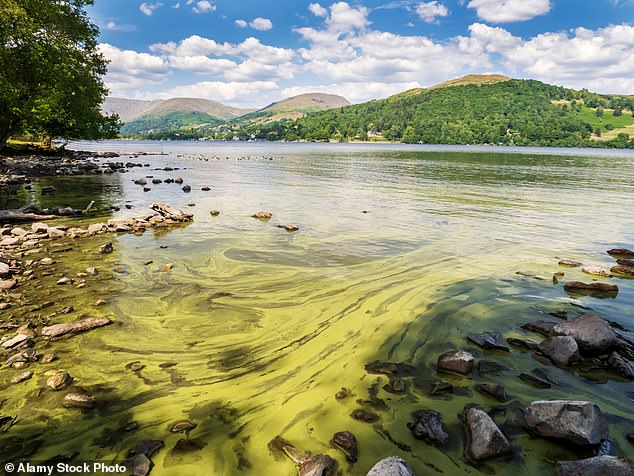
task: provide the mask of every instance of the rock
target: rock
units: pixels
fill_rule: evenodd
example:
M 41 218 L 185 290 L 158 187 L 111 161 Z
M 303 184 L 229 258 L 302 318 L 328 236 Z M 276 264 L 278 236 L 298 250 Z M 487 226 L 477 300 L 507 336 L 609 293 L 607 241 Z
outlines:
M 0 262 L 0 278 L 9 278 L 11 274 L 11 270 L 10 266 L 6 263 L 2 262 Z
M 480 461 L 492 458 L 512 454 L 512 449 L 511 444 L 487 413 L 476 408 L 467 408 L 464 413 L 464 420 L 470 437 L 467 449 L 469 456 L 475 460 Z
M 73 283 L 73 280 L 67 277 L 64 277 L 57 281 L 58 286 L 59 285 L 68 285 Z
M 532 332 L 540 334 L 545 336 L 549 336 L 551 330 L 558 323 L 550 321 L 538 320 L 537 321 L 533 321 L 525 324 L 520 327 L 523 329 Z
M 98 274 L 98 270 L 96 268 L 92 267 L 89 267 L 85 269 L 85 271 L 88 275 L 92 276 L 96 276 Z
M 439 381 L 440 382 L 435 382 L 430 385 L 429 391 L 429 395 L 433 396 L 440 395 L 453 392 L 453 385 L 447 382 Z
M 14 348 L 15 347 L 25 342 L 29 339 L 27 335 L 21 334 L 17 334 L 17 335 L 1 344 L 3 348 L 8 349 Z
M 166 204 L 158 203 L 154 203 L 151 207 L 152 210 L 157 211 L 160 215 L 166 219 L 172 220 L 176 222 L 190 222 L 193 218 L 193 214 L 191 213 L 173 209 Z
M 31 227 L 31 231 L 34 233 L 38 234 L 42 233 L 46 233 L 49 227 L 47 224 L 39 222 L 35 222 L 37 223 L 32 223 Z
M 623 257 L 634 257 L 634 251 L 629 249 L 620 248 L 616 248 L 614 249 L 608 250 L 607 253 L 612 256 Z
M 87 229 L 88 233 L 92 235 L 100 233 L 107 227 L 104 223 L 97 223 L 89 225 Z
M 416 476 L 416 474 L 412 468 L 400 457 L 396 456 L 392 456 L 384 459 L 375 464 L 368 472 L 366 476 Z
M 299 227 L 298 227 L 294 225 L 288 224 L 286 225 L 278 225 L 278 228 L 282 228 L 286 230 L 288 232 L 295 232 L 299 230 Z
M 585 292 L 593 294 L 604 295 L 609 295 L 618 294 L 619 289 L 617 285 L 608 283 L 600 282 L 585 283 L 576 281 L 566 282 L 564 285 L 564 290 L 569 293 L 581 292 Z
M 143 186 L 147 185 L 147 181 L 144 179 L 139 179 L 134 181 L 134 184 Z
M 58 324 L 46 327 L 42 331 L 42 335 L 46 337 L 57 337 L 68 334 L 75 334 L 87 331 L 96 328 L 105 326 L 113 322 L 108 318 L 105 317 L 101 318 L 90 318 L 72 323 Z
M 387 392 L 396 394 L 400 393 L 404 393 L 407 389 L 407 385 L 404 380 L 400 378 L 396 378 L 392 377 L 389 381 L 390 382 L 382 387 Z
M 45 186 L 41 188 L 41 193 L 44 194 L 51 194 L 56 192 L 56 188 L 52 186 Z
M 147 440 L 138 444 L 128 451 L 128 456 L 132 456 L 141 454 L 146 456 L 151 457 L 162 448 L 165 446 L 165 442 L 158 440 Z
M 582 266 L 582 263 L 576 261 L 565 259 L 561 259 L 558 264 L 562 266 L 569 267 L 578 267 Z
M 477 365 L 478 373 L 482 375 L 489 374 L 493 373 L 494 374 L 502 373 L 511 370 L 510 368 L 496 361 L 480 360 Z
M 32 338 L 36 337 L 36 333 L 33 328 L 31 324 L 26 324 L 24 325 L 19 327 L 16 332 L 19 334 L 24 335 L 30 338 Z
M 618 344 L 618 338 L 607 322 L 595 313 L 590 312 L 573 319 L 558 324 L 551 329 L 550 336 L 569 336 L 573 337 L 577 344 L 581 353 L 592 355 L 606 353 Z
M 610 271 L 599 266 L 584 266 L 581 271 L 587 274 L 605 277 L 611 277 L 612 275 Z
M 622 377 L 630 380 L 634 380 L 634 363 L 616 352 L 612 352 L 608 359 L 608 366 L 615 372 Z
M 608 437 L 608 426 L 599 407 L 593 403 L 582 401 L 552 400 L 554 401 L 536 401 L 524 410 L 524 418 L 529 428 L 539 436 L 566 440 L 579 445 L 596 445 Z
M 72 383 L 73 379 L 67 372 L 59 372 L 51 376 L 50 376 L 46 383 L 49 388 L 54 391 L 59 391 L 64 389 Z
M 266 221 L 271 219 L 273 215 L 272 214 L 272 213 L 265 211 L 261 211 L 252 215 L 252 217 L 261 220 Z
M 434 411 L 428 410 L 422 410 L 414 413 L 414 422 L 407 425 L 415 438 L 422 440 L 429 444 L 442 446 L 448 442 L 449 437 L 442 424 L 440 414 Z
M 105 254 L 109 254 L 113 252 L 113 243 L 112 245 L 111 241 L 100 246 L 99 251 L 100 253 Z
M 49 257 L 45 257 L 40 260 L 39 263 L 45 266 L 53 265 L 54 261 L 53 259 Z
M 211 190 L 211 188 L 209 187 L 203 187 L 202 186 L 201 191 L 207 192 Z
M 329 476 L 333 474 L 336 464 L 334 460 L 327 455 L 320 454 L 318 455 L 309 457 L 299 465 L 298 470 L 299 476 Z
M 67 408 L 72 408 L 89 409 L 94 406 L 94 400 L 86 393 L 82 391 L 77 391 L 66 394 L 63 401 L 63 406 Z
M 342 432 L 338 432 L 334 434 L 330 442 L 332 446 L 341 450 L 345 455 L 347 461 L 353 463 L 357 461 L 358 455 L 358 444 L 356 438 L 353 433 L 347 431 Z
M 0 290 L 8 290 L 12 289 L 17 285 L 17 281 L 15 280 L 1 280 L 0 278 Z
M 20 238 L 16 237 L 7 237 L 9 238 L 5 238 L 1 241 L 0 242 L 0 246 L 9 246 L 16 245 L 20 243 Z
M 211 216 L 216 217 L 220 215 L 220 211 L 218 210 L 211 210 L 210 212 Z
M 634 265 L 618 265 L 620 266 L 615 266 L 610 269 L 611 273 L 618 275 L 620 275 L 630 277 L 634 277 Z
M 550 358 L 557 366 L 566 367 L 571 365 L 580 360 L 578 345 L 574 338 L 570 336 L 557 336 L 551 337 L 539 344 L 539 351 Z
M 507 338 L 507 343 L 516 347 L 519 347 L 526 350 L 535 350 L 539 347 L 537 343 L 527 339 L 509 338 Z
M 486 332 L 481 334 L 472 334 L 467 337 L 468 340 L 485 349 L 492 350 L 498 350 L 508 352 L 511 350 L 506 346 L 500 343 L 500 335 L 496 333 L 490 332 Z
M 555 469 L 555 476 L 634 476 L 634 466 L 631 461 L 626 458 L 613 456 L 603 455 L 581 460 L 573 461 L 558 462 Z
M 107 301 L 106 301 L 102 299 L 98 299 L 94 304 L 94 306 L 99 307 L 107 304 Z
M 162 183 L 162 180 L 157 178 L 153 178 L 155 179 L 152 179 L 152 183 L 156 185 L 157 185 Z
M 178 185 L 183 184 L 184 180 L 183 179 L 179 177 L 174 180 L 174 183 L 178 184 L 180 184 Z
M 17 384 L 25 381 L 31 379 L 32 375 L 33 377 L 33 372 L 29 371 L 20 374 L 11 379 L 10 383 L 13 384 Z
M 368 423 L 373 423 L 379 420 L 379 416 L 372 412 L 362 409 L 356 409 L 351 413 L 351 417 L 356 420 Z
M 128 469 L 130 476 L 147 476 L 150 472 L 153 466 L 153 464 L 147 456 L 143 454 L 137 454 L 129 458 L 124 462 L 124 466 Z
M 546 389 L 551 388 L 551 383 L 545 380 L 533 375 L 525 373 L 522 373 L 518 376 L 521 380 L 537 388 Z
M 454 372 L 465 375 L 470 373 L 472 371 L 474 364 L 474 358 L 472 354 L 463 350 L 456 351 L 451 351 L 443 354 L 438 358 L 437 365 L 437 371 Z
M 192 189 L 190 185 L 186 185 L 182 187 L 182 191 L 186 193 L 190 193 Z
M 57 358 L 56 354 L 52 353 L 48 354 L 45 354 L 40 361 L 43 364 L 48 364 L 52 362 L 57 359 Z
M 65 231 L 60 229 L 51 227 L 47 231 L 48 236 L 52 239 L 56 239 L 64 237 L 66 235 Z
M 475 388 L 482 393 L 488 395 L 501 402 L 505 402 L 508 400 L 508 396 L 503 386 L 499 384 L 491 383 L 482 383 L 476 385 Z
M 11 308 L 12 307 L 10 303 L 0 303 L 0 310 L 6 310 Z
M 28 233 L 29 232 L 24 229 L 19 227 L 16 227 L 11 230 L 11 234 L 14 236 L 19 237 L 23 237 L 27 235 Z
M 198 425 L 188 420 L 180 420 L 173 423 L 170 427 L 170 431 L 173 433 L 188 433 Z
M 391 377 L 396 376 L 412 376 L 416 370 L 416 368 L 408 364 L 402 363 L 397 363 L 378 361 L 373 362 L 365 365 L 365 371 L 370 374 L 379 374 L 386 375 Z

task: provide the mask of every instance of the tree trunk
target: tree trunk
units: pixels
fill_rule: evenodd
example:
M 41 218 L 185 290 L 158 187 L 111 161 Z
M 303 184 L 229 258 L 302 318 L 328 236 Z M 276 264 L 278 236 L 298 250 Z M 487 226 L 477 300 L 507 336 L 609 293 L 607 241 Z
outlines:
M 0 152 L 5 147 L 8 140 L 11 134 L 13 126 L 13 117 L 5 117 L 0 119 Z

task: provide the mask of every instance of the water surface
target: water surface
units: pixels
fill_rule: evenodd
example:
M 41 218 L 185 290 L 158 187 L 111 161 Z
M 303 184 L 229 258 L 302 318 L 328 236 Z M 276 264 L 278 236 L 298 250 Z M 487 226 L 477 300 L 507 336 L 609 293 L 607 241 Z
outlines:
M 509 355 L 474 349 L 464 340 L 467 333 L 494 329 L 506 337 L 541 338 L 521 331 L 518 326 L 535 319 L 558 320 L 547 313 L 562 310 L 574 317 L 588 307 L 633 330 L 634 284 L 621 280 L 617 299 L 571 298 L 551 278 L 560 257 L 611 267 L 606 248 L 634 246 L 634 153 L 625 151 L 462 149 L 401 146 L 113 142 L 74 144 L 75 148 L 168 154 L 117 160 L 152 164 L 109 176 L 45 179 L 31 192 L 20 191 L 20 201 L 82 207 L 95 198 L 98 218 L 143 215 L 153 201 L 161 201 L 194 212 L 194 223 L 168 231 L 116 237 L 114 254 L 103 257 L 94 251 L 111 236 L 78 241 L 73 251 L 56 257 L 55 273 L 24 284 L 22 291 L 34 300 L 20 312 L 28 312 L 41 300 L 54 300 L 53 311 L 72 303 L 76 315 L 112 316 L 115 325 L 50 345 L 62 357 L 57 366 L 70 372 L 100 402 L 94 411 L 62 410 L 58 394 L 36 392 L 45 380 L 41 366 L 32 381 L 4 390 L 2 414 L 20 414 L 21 421 L 5 435 L 15 437 L 15 455 L 40 440 L 34 454 L 39 460 L 79 452 L 79 459 L 123 460 L 128 449 L 142 439 L 163 439 L 167 446 L 154 457 L 154 475 L 293 475 L 293 464 L 269 452 L 268 444 L 277 434 L 309 453 L 325 452 L 337 459 L 343 474 L 364 475 L 379 458 L 400 454 L 421 474 L 552 474 L 553 461 L 576 458 L 573 449 L 520 434 L 511 437 L 516 452 L 512 460 L 473 467 L 464 461 L 462 426 L 457 416 L 468 402 L 489 410 L 499 404 L 473 390 L 475 382 L 503 382 L 511 398 L 506 413 L 496 416 L 497 423 L 520 418 L 518 410 L 535 399 L 568 398 L 593 400 L 608 414 L 614 454 L 632 453 L 624 434 L 632 428 L 632 384 L 602 373 L 567 371 L 544 365 L 516 349 Z M 499 361 L 513 369 L 500 376 L 438 377 L 434 364 L 439 354 L 455 348 L 473 349 L 480 358 Z M 405 425 L 417 409 L 439 410 L 452 438 L 448 448 L 437 449 L 414 439 Z M 377 360 L 406 362 L 418 368 L 404 395 L 385 392 L 386 377 L 366 374 L 364 364 Z M 352 431 L 360 442 L 360 460 L 352 466 L 328 444 L 334 431 Z M 54 287 L 61 274 L 72 274 L 94 265 L 102 272 L 82 289 Z M 200 450 L 180 452 L 174 447 L 184 435 L 169 433 L 169 424 L 185 417 L 198 425 L 188 436 Z M 543 367 L 558 385 L 543 391 L 526 385 L 516 375 Z M 162 179 L 180 177 L 193 188 L 188 195 L 176 184 L 151 185 L 148 193 L 132 181 L 150 175 Z M 429 397 L 428 386 L 441 378 L 457 387 L 454 396 Z M 378 413 L 380 421 L 370 425 L 349 417 L 358 407 Z M 40 199 L 38 186 L 53 184 L 60 194 Z M 260 209 L 274 213 L 268 224 L 249 217 Z M 590 279 L 577 270 L 565 270 L 567 279 Z M 116 432 L 131 421 L 139 422 L 137 432 Z M 289 234 L 275 225 L 292 223 L 301 231 Z M 136 360 L 146 367 L 136 374 L 125 367 Z M 334 399 L 343 386 L 354 395 L 346 400 Z M 94 308 L 96 299 L 107 300 L 107 306 Z M 168 262 L 175 266 L 171 271 L 159 271 Z M 4 369 L 6 381 L 17 372 Z M 221 210 L 215 219 L 208 211 Z M 55 317 L 55 322 L 77 317 Z

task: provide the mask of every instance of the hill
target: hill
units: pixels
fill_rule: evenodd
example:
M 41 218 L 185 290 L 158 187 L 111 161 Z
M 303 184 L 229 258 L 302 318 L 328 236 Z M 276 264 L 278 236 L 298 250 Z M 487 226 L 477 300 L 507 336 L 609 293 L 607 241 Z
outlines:
M 468 76 L 430 88 L 407 91 L 385 99 L 314 113 L 292 122 L 278 123 L 247 129 L 243 133 L 256 138 L 293 141 L 300 140 L 318 141 L 383 140 L 431 144 L 498 144 L 505 145 L 634 147 L 626 134 L 632 130 L 634 102 L 631 97 L 598 94 L 550 85 L 534 80 L 519 80 L 489 75 L 484 76 Z
M 282 100 L 271 104 L 259 110 L 241 117 L 235 122 L 244 125 L 264 124 L 286 120 L 296 120 L 310 113 L 348 106 L 352 103 L 343 97 L 337 95 L 321 93 L 307 93 Z
M 430 87 L 428 88 L 417 88 L 406 91 L 399 94 L 406 95 L 418 94 L 428 90 L 439 89 L 458 86 L 474 85 L 478 86 L 509 81 L 513 78 L 498 74 L 483 74 L 479 75 L 471 74 L 462 77 L 446 81 Z
M 146 101 L 115 98 L 106 98 L 101 110 L 109 114 L 118 114 L 125 124 L 120 131 L 123 136 L 132 136 L 153 133 L 176 132 L 180 131 L 185 132 L 190 129 L 200 126 L 215 126 L 248 113 L 253 110 L 234 108 L 211 100 L 188 98 L 176 98 L 165 100 Z

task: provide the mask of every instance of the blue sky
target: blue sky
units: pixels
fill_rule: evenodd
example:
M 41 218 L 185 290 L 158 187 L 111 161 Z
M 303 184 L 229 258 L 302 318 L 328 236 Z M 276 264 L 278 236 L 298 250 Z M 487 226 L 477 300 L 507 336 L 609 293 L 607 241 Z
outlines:
M 144 99 L 175 97 L 202 97 L 241 107 L 262 106 L 281 98 L 305 92 L 324 91 L 342 95 L 355 102 L 384 97 L 409 88 L 427 86 L 469 73 L 501 73 L 520 78 L 533 78 L 555 84 L 603 92 L 634 94 L 634 0 L 367 0 L 344 2 L 319 2 L 299 0 L 148 0 L 97 0 L 88 13 L 101 30 L 101 50 L 111 61 L 106 81 L 113 96 Z

